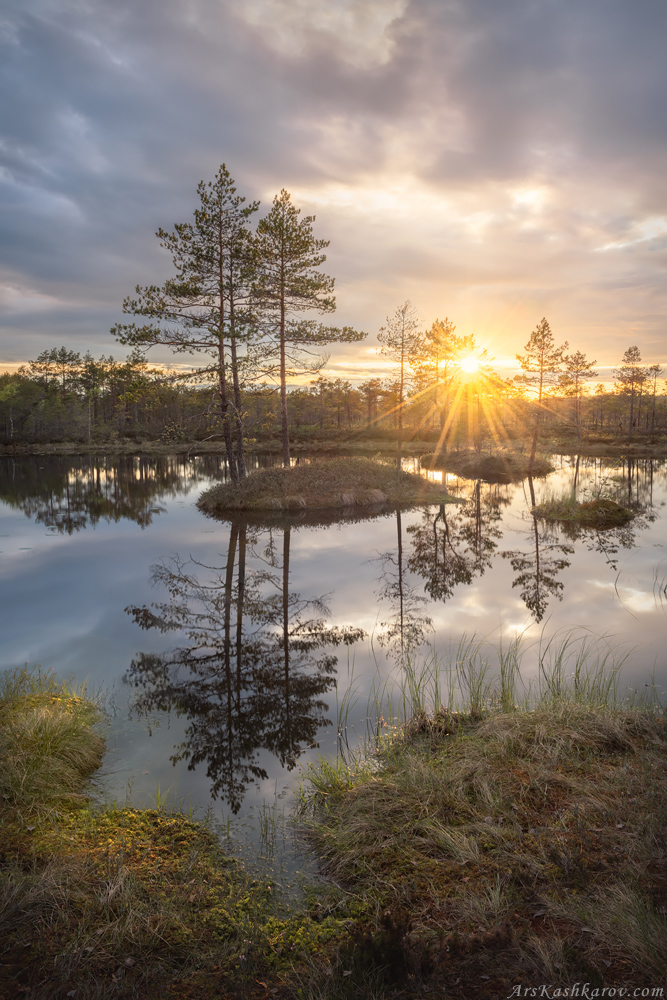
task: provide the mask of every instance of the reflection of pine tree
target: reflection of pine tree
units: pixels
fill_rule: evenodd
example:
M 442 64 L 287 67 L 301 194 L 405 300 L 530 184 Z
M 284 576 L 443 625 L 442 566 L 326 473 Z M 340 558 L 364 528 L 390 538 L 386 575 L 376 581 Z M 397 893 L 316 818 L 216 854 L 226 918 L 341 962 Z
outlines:
M 209 475 L 219 473 L 219 460 L 214 456 L 192 462 L 171 456 L 154 458 L 121 456 L 111 459 L 107 457 L 69 458 L 49 456 L 21 458 L 20 463 L 8 458 L 0 462 L 0 498 L 5 502 L 24 511 L 27 516 L 63 534 L 70 534 L 103 521 L 132 520 L 143 528 L 150 524 L 154 514 L 164 512 L 165 508 L 157 506 L 157 499 L 167 495 L 172 497 L 186 492 Z
M 391 551 L 381 554 L 378 558 L 382 566 L 378 599 L 389 604 L 391 616 L 388 620 L 380 623 L 380 631 L 378 638 L 381 644 L 388 645 L 401 663 L 409 650 L 423 643 L 427 633 L 432 631 L 432 619 L 420 612 L 426 599 L 416 594 L 406 575 L 404 562 L 401 512 L 396 510 L 397 530 L 397 543 L 396 552 Z
M 189 719 L 184 740 L 171 760 L 187 760 L 190 769 L 205 761 L 214 797 L 222 794 L 236 813 L 248 783 L 268 776 L 258 759 L 261 750 L 273 752 L 285 766 L 292 767 L 303 748 L 315 742 L 318 730 L 326 721 L 327 704 L 320 697 L 335 684 L 336 657 L 330 654 L 312 655 L 316 649 L 355 642 L 365 634 L 359 629 L 326 627 L 327 608 L 322 599 L 304 599 L 289 590 L 290 528 L 284 529 L 282 571 L 277 573 L 272 533 L 264 551 L 265 568 L 247 573 L 247 527 L 241 520 L 232 524 L 225 567 L 210 567 L 191 559 L 187 564 L 175 558 L 153 570 L 153 581 L 168 590 L 169 601 L 127 609 L 141 627 L 183 632 L 188 644 L 161 656 L 138 655 L 125 678 L 143 691 L 134 702 L 139 711 L 173 710 Z M 251 546 L 260 541 L 253 536 Z
M 520 550 L 504 551 L 500 555 L 509 560 L 516 575 L 512 587 L 521 587 L 521 598 L 537 622 L 541 622 L 547 610 L 549 597 L 555 597 L 561 601 L 564 587 L 563 582 L 557 579 L 557 574 L 570 565 L 570 561 L 564 557 L 574 552 L 573 546 L 559 543 L 550 532 L 549 528 L 540 524 L 537 518 L 530 515 L 531 526 L 528 536 L 531 542 L 531 549 L 527 551 Z M 529 477 L 531 506 L 535 506 L 535 498 L 532 477 Z
M 481 482 L 477 481 L 472 487 L 470 495 L 462 504 L 441 505 L 436 516 L 425 510 L 422 523 L 410 526 L 407 530 L 412 537 L 412 552 L 408 561 L 409 570 L 423 577 L 426 593 L 434 600 L 447 601 L 459 584 L 471 584 L 475 576 L 482 575 L 491 564 L 498 540 L 502 535 L 499 525 L 502 515 L 502 505 L 510 503 L 506 491 L 501 494 L 497 487 L 489 487 L 483 495 Z

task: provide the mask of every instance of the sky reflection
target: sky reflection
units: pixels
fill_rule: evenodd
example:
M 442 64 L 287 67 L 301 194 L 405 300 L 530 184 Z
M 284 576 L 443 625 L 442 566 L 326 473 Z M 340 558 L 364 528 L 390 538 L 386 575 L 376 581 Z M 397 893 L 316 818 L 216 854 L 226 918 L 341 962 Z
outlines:
M 34 662 L 113 692 L 111 791 L 121 797 L 130 778 L 135 802 L 149 801 L 157 782 L 198 804 L 245 811 L 263 790 L 280 791 L 294 766 L 336 746 L 336 707 L 351 688 L 354 734 L 364 736 L 369 697 L 388 675 L 398 676 L 407 649 L 417 641 L 413 660 L 425 662 L 434 650 L 442 656 L 465 635 L 486 639 L 493 670 L 492 646 L 523 635 L 525 681 L 535 677 L 538 639 L 574 627 L 606 638 L 616 651 L 632 651 L 620 685 L 641 689 L 655 675 L 660 691 L 667 686 L 664 654 L 667 566 L 667 533 L 663 511 L 667 497 L 667 463 L 644 460 L 613 469 L 597 460 L 563 461 L 554 475 L 535 484 L 536 496 L 617 475 L 621 492 L 643 505 L 632 525 L 612 532 L 585 531 L 533 521 L 527 484 L 496 485 L 451 479 L 449 485 L 465 502 L 316 527 L 248 527 L 204 518 L 193 505 L 202 489 L 222 475 L 217 460 L 120 462 L 102 476 L 96 459 L 51 459 L 45 471 L 43 458 L 3 459 L 0 468 L 0 581 L 4 614 L 2 667 Z M 168 572 L 187 565 L 192 578 L 183 592 L 173 591 L 175 605 L 188 606 L 195 585 L 215 583 L 217 604 L 208 608 L 217 638 L 201 640 L 196 653 L 185 613 L 166 629 L 136 626 L 138 611 L 169 615 Z M 230 745 L 226 779 L 216 783 L 208 750 L 228 734 L 224 705 L 247 718 Z M 169 761 L 189 739 L 191 748 L 174 768 Z M 282 715 L 294 715 L 290 734 L 279 728 Z M 234 658 L 239 634 L 244 648 L 241 667 Z M 239 579 L 242 547 L 245 579 L 241 594 Z M 200 681 L 187 679 L 196 661 Z

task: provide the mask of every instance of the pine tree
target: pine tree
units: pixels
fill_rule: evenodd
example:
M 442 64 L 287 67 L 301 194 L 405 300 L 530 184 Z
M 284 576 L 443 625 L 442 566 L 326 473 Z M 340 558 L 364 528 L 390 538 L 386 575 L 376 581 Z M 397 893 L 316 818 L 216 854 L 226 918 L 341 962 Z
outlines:
M 423 355 L 423 339 L 419 331 L 419 326 L 414 308 L 408 299 L 402 305 L 398 306 L 391 317 L 387 317 L 387 325 L 379 330 L 378 339 L 382 345 L 380 352 L 398 365 L 397 394 L 398 438 L 397 449 L 397 465 L 400 470 L 402 452 L 403 418 L 408 368 Z
M 326 326 L 309 319 L 296 320 L 297 314 L 309 311 L 328 313 L 335 312 L 334 279 L 318 270 L 327 259 L 323 251 L 328 245 L 328 241 L 316 239 L 313 233 L 314 216 L 299 218 L 300 210 L 295 207 L 288 192 L 284 189 L 275 197 L 270 212 L 258 223 L 255 243 L 261 273 L 255 287 L 255 305 L 260 315 L 264 334 L 269 337 L 277 354 L 280 387 L 283 464 L 290 465 L 289 431 L 287 405 L 287 376 L 317 371 L 325 361 L 314 349 L 334 341 L 359 341 L 367 335 L 347 327 L 340 329 Z
M 29 367 L 31 375 L 42 376 L 47 387 L 50 379 L 60 380 L 60 387 L 61 400 L 64 404 L 68 387 L 73 383 L 76 378 L 81 359 L 79 352 L 72 351 L 63 346 L 59 348 L 48 349 L 41 352 L 35 361 L 29 361 Z
M 240 390 L 241 386 L 240 371 L 243 359 L 239 357 L 239 343 L 247 343 L 254 330 L 248 306 L 256 273 L 256 256 L 248 224 L 249 217 L 259 208 L 256 201 L 245 206 L 245 198 L 239 195 L 224 163 L 211 183 L 200 182 L 197 191 L 201 206 L 194 212 L 194 223 L 176 224 L 172 233 L 159 229 L 156 235 L 171 255 L 177 275 L 160 286 L 136 287 L 137 298 L 127 298 L 122 306 L 124 312 L 148 318 L 146 325 L 118 324 L 111 330 L 122 343 L 147 349 L 155 345 L 166 345 L 176 353 L 203 353 L 214 360 L 197 368 L 188 377 L 200 383 L 213 376 L 216 382 L 217 409 L 220 417 L 231 480 L 236 481 L 245 475 Z M 233 390 L 231 395 L 228 383 L 230 373 Z
M 626 350 L 619 368 L 613 370 L 614 379 L 617 391 L 629 397 L 630 403 L 628 441 L 632 440 L 635 421 L 635 403 L 641 396 L 644 384 L 648 377 L 648 370 L 641 365 L 641 354 L 637 346 L 633 345 Z
M 581 438 L 581 399 L 586 391 L 586 380 L 598 377 L 598 372 L 592 368 L 598 362 L 594 360 L 589 362 L 580 350 L 573 354 L 565 356 L 565 370 L 559 377 L 559 383 L 563 395 L 571 397 L 575 400 L 575 422 L 578 438 Z
M 516 354 L 523 374 L 516 379 L 523 384 L 534 388 L 537 392 L 532 442 L 528 468 L 532 470 L 536 453 L 542 414 L 544 392 L 547 387 L 557 384 L 561 373 L 565 358 L 565 352 L 568 346 L 567 342 L 557 348 L 548 321 L 544 317 L 532 333 L 529 341 L 525 346 L 526 355 Z
M 416 366 L 416 380 L 421 390 L 433 386 L 433 405 L 439 416 L 440 429 L 446 434 L 447 423 L 453 385 L 461 375 L 460 361 L 462 357 L 475 351 L 476 347 L 473 335 L 460 336 L 455 334 L 456 326 L 446 317 L 444 321 L 437 319 L 423 337 L 423 356 Z M 446 452 L 446 436 L 442 443 Z

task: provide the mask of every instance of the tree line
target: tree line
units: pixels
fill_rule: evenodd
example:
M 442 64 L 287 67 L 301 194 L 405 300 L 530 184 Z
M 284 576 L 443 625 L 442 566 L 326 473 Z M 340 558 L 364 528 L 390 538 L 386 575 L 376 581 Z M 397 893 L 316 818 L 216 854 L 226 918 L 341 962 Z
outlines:
M 466 383 L 458 360 L 449 353 L 430 359 L 423 352 L 405 366 L 403 385 L 394 376 L 369 378 L 357 385 L 319 372 L 307 385 L 294 387 L 286 394 L 290 439 L 339 440 L 352 435 L 395 441 L 400 431 L 411 438 L 436 442 L 445 429 L 444 446 L 480 446 L 491 439 L 526 439 L 539 412 L 539 433 L 570 435 L 573 439 L 592 436 L 650 440 L 667 431 L 667 399 L 659 365 L 643 365 L 638 347 L 627 349 L 616 371 L 612 391 L 587 371 L 557 370 L 554 385 L 544 381 L 541 402 L 531 401 L 520 377 L 506 380 L 483 369 Z M 124 359 L 84 354 L 62 347 L 43 351 L 15 373 L 0 375 L 0 440 L 5 444 L 56 442 L 103 444 L 119 440 L 176 443 L 222 438 L 220 415 L 211 404 L 211 385 L 192 385 L 147 364 L 143 355 L 135 351 Z M 244 440 L 259 443 L 274 439 L 280 424 L 281 399 L 274 385 L 243 386 L 240 407 Z M 440 367 L 439 377 L 427 369 Z

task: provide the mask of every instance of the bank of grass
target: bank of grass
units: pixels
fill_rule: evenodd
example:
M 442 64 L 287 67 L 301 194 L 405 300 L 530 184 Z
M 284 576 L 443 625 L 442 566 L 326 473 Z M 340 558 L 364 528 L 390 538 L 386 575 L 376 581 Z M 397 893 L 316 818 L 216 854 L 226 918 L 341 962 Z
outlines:
M 576 522 L 586 527 L 603 529 L 621 526 L 633 519 L 636 512 L 607 497 L 601 497 L 579 502 L 570 492 L 559 496 L 548 495 L 531 510 L 534 515 L 543 519 Z
M 361 457 L 341 457 L 311 461 L 287 468 L 277 467 L 254 472 L 236 484 L 218 484 L 203 493 L 198 502 L 200 509 L 211 514 L 233 511 L 282 510 L 288 511 L 364 507 L 381 507 L 388 505 L 443 502 L 451 500 L 443 486 L 428 481 L 422 476 L 397 469 L 395 465 Z
M 469 479 L 481 479 L 494 483 L 507 483 L 522 480 L 530 474 L 536 477 L 545 476 L 554 471 L 554 467 L 546 458 L 538 456 L 534 459 L 532 468 L 529 468 L 529 455 L 521 452 L 500 449 L 494 454 L 484 454 L 471 450 L 463 450 L 444 453 L 428 453 L 421 456 L 422 467 L 430 469 L 441 469 Z
M 254 877 L 224 851 L 215 831 L 174 809 L 100 806 L 85 796 L 103 748 L 102 715 L 94 703 L 38 671 L 9 671 L 0 688 L 0 721 L 15 734 L 1 744 L 0 772 L 11 771 L 1 796 L 0 907 L 0 997 L 175 1000 L 276 997 L 280 1000 L 341 1000 L 456 996 L 478 1000 L 508 996 L 515 984 L 659 986 L 667 968 L 667 727 L 661 709 L 618 702 L 618 668 L 610 646 L 568 636 L 539 646 L 539 689 L 520 688 L 521 644 L 518 640 L 486 656 L 480 642 L 463 640 L 453 655 L 454 670 L 440 671 L 438 661 L 403 668 L 398 703 L 381 690 L 374 738 L 364 754 L 322 761 L 304 777 L 304 826 L 329 881 L 297 902 L 282 899 L 274 884 Z M 57 720 L 48 729 L 29 722 L 46 714 Z M 400 725 L 384 725 L 383 718 L 402 715 Z M 77 741 L 72 754 L 66 732 Z
M 214 830 L 165 805 L 152 809 L 96 805 L 90 797 L 90 779 L 100 764 L 104 749 L 101 711 L 83 692 L 75 693 L 39 669 L 7 672 L 0 680 L 0 823 L 0 997 L 40 1000 L 72 996 L 93 1000 L 128 997 L 205 1000 L 212 996 L 230 997 L 295 996 L 294 971 L 311 961 L 326 962 L 329 951 L 347 939 L 351 919 L 340 897 L 311 895 L 297 904 L 284 899 L 271 882 L 252 878 L 240 863 L 226 855 Z
M 371 914 L 347 959 L 352 981 L 361 982 L 373 965 L 377 998 L 403 988 L 409 996 L 489 998 L 508 997 L 516 986 L 571 988 L 576 981 L 596 987 L 664 987 L 667 968 L 667 722 L 658 704 L 632 707 L 618 702 L 614 666 L 605 652 L 585 665 L 593 647 L 585 642 L 575 650 L 570 637 L 540 652 L 541 688 L 518 708 L 513 703 L 517 646 L 500 652 L 497 685 L 486 680 L 479 662 L 463 683 L 475 703 L 459 710 L 423 711 L 424 677 L 407 670 L 402 697 L 415 712 L 394 729 L 383 722 L 364 753 L 322 762 L 305 773 L 303 806 L 308 835 L 328 877 L 362 900 Z M 461 661 L 448 691 L 451 696 L 468 665 Z M 337 997 L 335 988 L 316 995 Z

